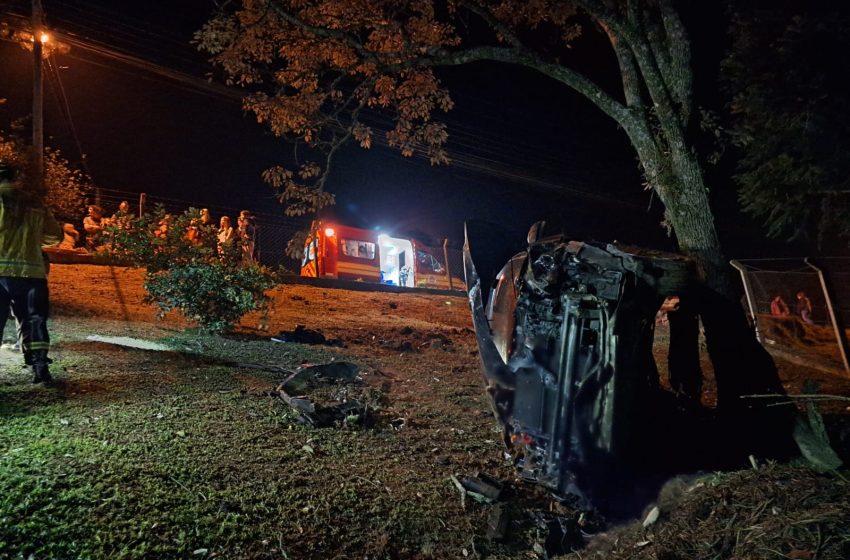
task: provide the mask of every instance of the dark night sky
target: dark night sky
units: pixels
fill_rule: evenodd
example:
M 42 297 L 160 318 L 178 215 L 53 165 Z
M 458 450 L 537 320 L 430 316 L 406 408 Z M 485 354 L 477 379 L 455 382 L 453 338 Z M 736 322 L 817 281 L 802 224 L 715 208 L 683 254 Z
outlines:
M 557 223 L 578 237 L 670 247 L 660 225 L 659 203 L 642 191 L 637 162 L 624 134 L 593 106 L 569 90 L 531 72 L 484 64 L 441 72 L 457 105 L 449 116 L 450 152 L 459 164 L 435 169 L 422 160 L 405 158 L 386 149 L 347 148 L 334 169 L 328 189 L 338 196 L 334 213 L 345 223 L 403 233 L 417 232 L 461 241 L 463 220 L 472 218 L 504 223 L 519 233 L 541 217 Z M 104 188 L 163 196 L 209 206 L 244 207 L 267 213 L 282 213 L 271 189 L 260 180 L 260 171 L 281 161 L 290 151 L 242 112 L 238 103 L 206 94 L 151 73 L 78 49 L 56 58 L 79 140 L 93 179 Z M 210 69 L 187 41 L 213 11 L 211 0 L 185 0 L 164 6 L 161 2 L 116 3 L 106 0 L 43 0 L 48 23 L 165 66 L 200 76 Z M 0 96 L 9 99 L 0 109 L 0 127 L 7 128 L 9 120 L 30 113 L 31 54 L 8 42 L 0 44 Z M 60 99 L 47 81 L 45 103 L 47 143 L 59 146 L 70 160 L 79 160 L 79 151 L 60 109 Z M 757 229 L 735 214 L 724 213 L 719 225 L 733 243 L 725 243 L 730 256 L 752 256 L 762 242 Z M 0 11 L 26 14 L 29 2 L 0 1 Z M 772 243 L 774 253 L 783 246 Z

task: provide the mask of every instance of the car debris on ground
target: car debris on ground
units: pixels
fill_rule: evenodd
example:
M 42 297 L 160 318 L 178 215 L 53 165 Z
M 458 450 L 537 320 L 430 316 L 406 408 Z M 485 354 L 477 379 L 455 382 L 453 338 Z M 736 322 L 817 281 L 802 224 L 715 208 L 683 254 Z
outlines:
M 374 414 L 379 405 L 381 398 L 380 391 L 366 386 L 358 375 L 359 367 L 355 364 L 347 362 L 332 362 L 327 364 L 303 366 L 299 368 L 276 387 L 275 393 L 297 413 L 296 420 L 301 423 L 315 427 L 342 426 L 354 426 L 369 427 L 374 424 Z
M 271 338 L 272 342 L 291 343 L 298 343 L 312 345 L 324 345 L 338 347 L 345 347 L 344 342 L 340 339 L 327 338 L 324 334 L 317 330 L 307 328 L 303 325 L 298 324 L 292 331 L 282 331 L 277 335 Z

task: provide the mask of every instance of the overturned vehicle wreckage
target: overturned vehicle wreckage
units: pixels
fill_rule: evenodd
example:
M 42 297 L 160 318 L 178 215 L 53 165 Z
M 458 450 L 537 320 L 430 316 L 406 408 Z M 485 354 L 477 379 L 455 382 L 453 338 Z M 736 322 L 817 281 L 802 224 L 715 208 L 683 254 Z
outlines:
M 660 409 L 675 408 L 661 401 L 657 371 L 652 353 L 656 314 L 666 297 L 678 294 L 694 276 L 692 262 L 680 256 L 660 253 L 640 254 L 610 245 L 574 241 L 562 236 L 538 238 L 542 223 L 530 230 L 527 250 L 514 255 L 500 270 L 493 263 L 492 245 L 477 246 L 469 223 L 464 251 L 465 272 L 479 350 L 495 414 L 503 426 L 508 453 L 524 478 L 540 483 L 562 497 L 574 497 L 580 506 L 622 511 L 629 506 L 616 503 L 625 496 L 633 503 L 641 475 L 657 471 L 651 463 L 659 451 L 659 423 L 670 420 Z M 475 265 L 482 261 L 481 274 L 492 274 L 496 280 L 490 291 L 484 286 Z
M 674 473 L 741 466 L 747 456 L 787 458 L 799 452 L 791 435 L 798 436 L 800 423 L 787 399 L 772 359 L 756 340 L 738 303 L 698 282 L 694 262 L 682 256 L 614 245 L 575 241 L 562 235 L 542 237 L 542 221 L 529 230 L 526 250 L 511 255 L 511 241 L 488 224 L 467 223 L 464 262 L 469 297 L 480 356 L 495 414 L 503 427 L 507 451 L 523 477 L 551 489 L 557 496 L 576 500 L 579 507 L 597 509 L 610 516 L 634 516 L 654 497 L 661 483 Z M 670 346 L 667 358 L 671 390 L 662 389 L 653 353 L 655 318 L 663 302 L 680 298 L 680 308 L 670 313 Z M 697 321 L 702 322 L 716 385 L 716 407 L 705 408 L 700 405 L 702 380 Z M 494 279 L 493 289 L 481 279 Z

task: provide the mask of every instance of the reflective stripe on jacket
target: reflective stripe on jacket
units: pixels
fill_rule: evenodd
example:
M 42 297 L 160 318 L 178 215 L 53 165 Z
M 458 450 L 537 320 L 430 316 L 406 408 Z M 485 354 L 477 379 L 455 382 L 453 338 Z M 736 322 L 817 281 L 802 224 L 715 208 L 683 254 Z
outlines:
M 46 278 L 46 272 L 41 247 L 58 243 L 62 238 L 62 228 L 48 209 L 34 201 L 16 189 L 0 188 L 0 276 L 32 278 Z

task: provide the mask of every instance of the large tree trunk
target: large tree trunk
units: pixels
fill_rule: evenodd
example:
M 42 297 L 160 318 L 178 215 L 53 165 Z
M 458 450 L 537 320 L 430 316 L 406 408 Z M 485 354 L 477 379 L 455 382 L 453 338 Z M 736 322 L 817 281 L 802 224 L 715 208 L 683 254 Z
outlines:
M 697 263 L 702 281 L 715 290 L 730 297 L 734 295 L 729 276 L 729 266 L 721 250 L 707 198 L 703 189 L 684 188 L 670 194 L 675 201 L 674 206 L 667 206 L 666 218 L 673 228 L 680 251 L 691 258 Z M 697 182 L 688 176 L 687 181 Z
M 692 150 L 678 142 L 673 142 L 669 145 L 671 164 L 670 180 L 659 184 L 657 189 L 659 196 L 666 209 L 666 218 L 675 233 L 680 251 L 694 259 L 699 266 L 703 281 L 713 289 L 732 298 L 734 293 L 729 277 L 729 266 L 721 250 L 708 197 L 708 192 L 703 182 L 700 165 Z
M 700 276 L 698 284 L 681 296 L 682 310 L 671 319 L 670 373 L 679 390 L 692 395 L 698 391 L 696 380 L 700 377 L 698 319 L 702 323 L 718 389 L 718 411 L 728 427 L 722 438 L 741 444 L 734 447 L 739 458 L 749 453 L 781 455 L 788 451 L 791 433 L 789 407 L 767 407 L 772 399 L 748 399 L 745 395 L 768 394 L 783 398 L 784 392 L 773 361 L 749 328 L 731 280 L 730 268 L 721 250 L 699 161 L 687 138 L 688 124 L 692 114 L 690 57 L 686 36 L 677 15 L 669 3 L 660 3 L 665 33 L 660 33 L 652 19 L 638 11 L 627 11 L 625 18 L 619 18 L 596 3 L 581 1 L 588 12 L 596 15 L 609 35 L 623 75 L 624 96 L 630 110 L 624 115 L 608 108 L 608 113 L 623 126 L 638 154 L 647 180 L 664 204 L 667 224 L 674 231 L 680 251 L 696 261 Z M 639 77 L 649 94 L 651 105 L 644 102 Z M 676 41 L 664 42 L 664 35 L 676 34 Z

